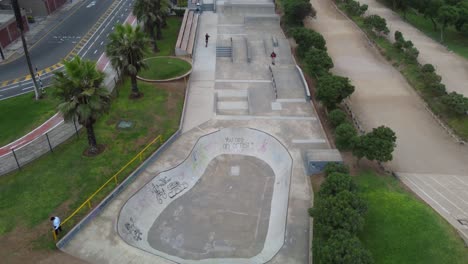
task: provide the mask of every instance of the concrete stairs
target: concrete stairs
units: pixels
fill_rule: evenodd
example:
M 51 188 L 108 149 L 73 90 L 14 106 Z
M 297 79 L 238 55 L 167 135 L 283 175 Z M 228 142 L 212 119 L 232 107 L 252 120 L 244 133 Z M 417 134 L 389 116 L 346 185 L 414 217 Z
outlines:
M 248 89 L 218 89 L 215 94 L 216 98 L 216 114 L 221 115 L 249 115 L 249 110 Z

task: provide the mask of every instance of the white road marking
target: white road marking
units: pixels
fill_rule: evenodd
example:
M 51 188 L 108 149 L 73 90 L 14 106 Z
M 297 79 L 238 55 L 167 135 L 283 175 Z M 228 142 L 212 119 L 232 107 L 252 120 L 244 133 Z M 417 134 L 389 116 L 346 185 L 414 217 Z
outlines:
M 114 30 L 115 27 L 114 26 L 110 29 L 113 30 Z
M 95 50 L 93 54 L 96 54 L 98 50 Z
M 103 45 L 104 41 L 103 41 L 99 44 L 102 45 Z
M 27 87 L 22 89 L 23 91 L 27 90 L 32 89 L 35 87 L 33 86 L 29 86 L 31 87 Z

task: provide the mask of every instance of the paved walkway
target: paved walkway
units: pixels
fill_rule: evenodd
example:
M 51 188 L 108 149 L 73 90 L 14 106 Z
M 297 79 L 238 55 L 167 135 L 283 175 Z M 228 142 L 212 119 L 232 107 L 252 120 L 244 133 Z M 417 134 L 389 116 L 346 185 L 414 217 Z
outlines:
M 383 58 L 378 51 L 369 44 L 365 36 L 356 25 L 338 11 L 331 0 L 314 0 L 312 3 L 318 14 L 316 19 L 308 21 L 308 25 L 323 34 L 327 42 L 328 51 L 334 62 L 333 72 L 350 78 L 356 89 L 355 93 L 351 96 L 351 105 L 364 127 L 368 130 L 381 125 L 385 125 L 393 129 L 397 136 L 397 146 L 394 153 L 394 160 L 388 163 L 391 169 L 395 171 L 409 187 L 443 216 L 460 231 L 468 236 L 468 229 L 457 220 L 468 218 L 468 194 L 462 187 L 466 185 L 468 178 L 468 147 L 455 143 L 441 128 L 425 109 L 422 101 L 398 71 Z M 406 36 L 412 40 L 411 35 Z
M 376 14 L 387 19 L 387 24 L 390 30 L 390 36 L 393 38 L 395 30 L 402 32 L 405 38 L 412 41 L 420 53 L 418 59 L 421 64 L 426 64 L 428 63 L 434 65 L 438 74 L 442 76 L 442 81 L 446 86 L 448 92 L 455 91 L 468 97 L 468 60 L 448 50 L 444 46 L 430 38 L 420 31 L 408 23 L 402 20 L 400 16 L 388 8 L 374 0 L 359 0 L 363 4 L 367 4 L 369 7 L 367 14 Z
M 117 234 L 118 217 L 122 208 L 131 197 L 141 197 L 136 193 L 164 180 L 160 173 L 178 165 L 189 157 L 194 158 L 192 148 L 200 137 L 223 129 L 244 127 L 256 129 L 261 133 L 266 133 L 277 139 L 288 151 L 293 161 L 291 171 L 289 193 L 285 193 L 287 197 L 287 213 L 271 213 L 268 219 L 275 218 L 274 222 L 286 221 L 284 232 L 274 226 L 270 226 L 268 232 L 276 233 L 265 247 L 268 252 L 277 252 L 268 263 L 294 264 L 307 263 L 310 251 L 309 238 L 309 218 L 306 209 L 310 207 L 311 194 L 302 155 L 307 150 L 330 148 L 312 105 L 305 100 L 305 93 L 299 98 L 291 98 L 285 90 L 290 89 L 293 96 L 301 96 L 295 91 L 301 91 L 304 87 L 298 74 L 286 78 L 294 66 L 289 45 L 279 26 L 278 17 L 263 17 L 257 21 L 256 13 L 250 13 L 254 22 L 244 22 L 243 15 L 249 12 L 249 6 L 239 9 L 224 10 L 218 7 L 218 13 L 205 12 L 201 15 L 195 54 L 194 70 L 190 80 L 185 122 L 183 126 L 184 133 L 165 151 L 153 162 L 148 164 L 129 186 L 113 200 L 62 249 L 66 252 L 91 263 L 175 263 L 129 245 Z M 190 234 L 182 233 L 174 222 L 174 226 L 163 225 L 154 229 L 162 228 L 165 233 L 155 232 L 163 237 L 153 237 L 151 243 L 160 249 L 165 249 L 174 252 L 185 247 L 184 241 Z M 144 237 L 148 230 L 140 230 L 139 226 L 158 222 L 152 217 L 140 218 L 138 214 L 138 219 L 128 220 L 128 225 L 123 224 L 123 230 L 131 231 L 137 240 Z M 226 253 L 222 259 L 211 259 L 209 263 L 263 263 L 269 259 L 261 256 L 251 260 Z M 234 46 L 232 50 L 244 52 L 234 52 L 233 62 L 228 58 L 217 58 L 215 44 L 229 42 L 232 36 Z M 229 245 L 217 240 L 223 232 L 222 228 L 209 236 L 213 244 L 202 245 L 196 244 L 194 248 L 216 248 L 230 252 Z M 273 48 L 271 43 L 272 35 L 279 39 L 279 45 L 275 51 L 279 55 L 278 68 L 272 72 L 269 68 L 270 63 L 269 54 Z M 171 209 L 174 214 L 174 220 L 179 221 L 178 215 L 189 210 L 189 199 L 183 203 L 185 194 L 177 199 L 177 208 Z M 244 147 L 245 139 L 237 136 L 233 132 L 221 138 L 229 143 L 231 139 Z M 283 91 L 276 99 L 272 77 L 289 81 L 286 86 L 283 81 L 277 89 Z M 197 183 L 194 187 L 187 183 L 180 193 L 196 193 L 196 188 L 204 188 L 202 184 Z M 200 212 L 194 217 L 207 217 L 211 207 L 200 204 Z M 239 225 L 239 232 L 256 232 L 247 228 L 254 225 Z M 208 48 L 204 48 L 204 36 L 207 32 L 211 36 Z M 250 200 L 241 198 L 234 200 L 246 204 L 250 211 L 253 204 L 248 204 Z M 197 152 L 195 159 L 206 160 L 208 156 Z M 182 263 L 197 263 L 192 259 L 176 259 Z M 249 64 L 246 55 L 246 48 L 250 49 L 252 57 Z M 186 177 L 178 174 L 166 180 L 176 181 L 179 177 Z M 260 140 L 252 140 L 254 146 L 262 147 Z M 157 198 L 151 208 L 159 208 Z M 191 228 L 190 232 L 197 232 L 198 228 Z M 190 171 L 183 171 L 188 178 Z M 216 168 L 210 165 L 208 172 Z M 179 210 L 180 205 L 188 210 Z M 265 222 L 260 220 L 259 224 L 263 226 Z M 206 262 L 209 256 L 202 256 Z M 244 163 L 240 162 L 240 172 Z M 253 211 L 243 212 L 249 215 Z M 289 98 L 282 98 L 283 93 Z M 241 217 L 238 222 L 244 222 Z

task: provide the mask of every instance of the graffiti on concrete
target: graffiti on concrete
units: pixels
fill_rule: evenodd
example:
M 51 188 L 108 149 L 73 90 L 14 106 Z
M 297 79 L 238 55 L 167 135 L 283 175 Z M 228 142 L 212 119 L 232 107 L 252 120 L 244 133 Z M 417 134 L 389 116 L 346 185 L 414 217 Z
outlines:
M 166 192 L 162 186 L 158 184 L 156 185 L 153 183 L 151 183 L 152 189 L 151 187 L 151 192 L 155 194 L 157 199 L 160 205 L 164 201 L 162 200 L 167 198 L 167 196 Z
M 225 137 L 225 139 L 223 145 L 223 149 L 227 151 L 240 152 L 250 148 L 253 147 L 254 143 L 246 140 L 242 137 Z
M 168 184 L 167 187 L 169 191 L 169 197 L 172 198 L 174 197 L 185 189 L 188 188 L 188 184 L 185 182 L 173 181 Z
M 130 222 L 125 223 L 126 232 L 132 236 L 132 237 L 135 241 L 139 241 L 143 239 L 141 237 L 142 233 L 139 228 L 138 229 L 135 225 L 135 223 L 132 217 L 130 217 Z

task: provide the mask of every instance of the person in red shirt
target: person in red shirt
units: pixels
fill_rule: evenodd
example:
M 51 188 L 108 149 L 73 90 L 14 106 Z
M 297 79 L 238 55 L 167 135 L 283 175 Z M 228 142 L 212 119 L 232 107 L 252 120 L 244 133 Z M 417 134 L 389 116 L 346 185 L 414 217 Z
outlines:
M 275 61 L 276 57 L 277 56 L 275 52 L 273 51 L 270 56 L 272 60 L 272 65 L 275 65 Z

